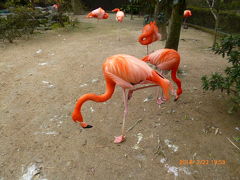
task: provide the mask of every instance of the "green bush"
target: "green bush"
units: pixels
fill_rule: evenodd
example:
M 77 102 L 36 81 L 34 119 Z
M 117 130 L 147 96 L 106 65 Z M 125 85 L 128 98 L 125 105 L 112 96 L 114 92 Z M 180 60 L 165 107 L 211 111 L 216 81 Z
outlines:
M 33 33 L 35 29 L 39 26 L 40 23 L 38 19 L 36 18 L 40 12 L 37 11 L 30 8 L 22 7 L 18 7 L 11 10 L 12 14 L 11 14 L 6 17 L 0 17 L 0 39 L 7 40 L 12 43 L 14 39 L 15 39 L 24 35 L 31 34 Z
M 6 18 L 0 18 L 0 39 L 4 40 L 7 39 L 11 44 L 15 38 L 16 40 L 16 37 L 20 37 L 21 36 L 21 32 L 19 31 L 17 26 L 18 20 L 16 17 L 17 16 L 10 15 Z
M 230 112 L 239 110 L 240 108 L 240 48 L 240 35 L 235 35 L 237 36 L 228 36 L 222 39 L 220 43 L 215 46 L 213 50 L 214 50 L 216 54 L 220 54 L 224 57 L 227 56 L 228 63 L 232 65 L 228 67 L 225 70 L 225 75 L 216 72 L 209 77 L 205 76 L 202 77 L 203 87 L 204 90 L 210 90 L 214 91 L 218 89 L 222 91 L 226 91 L 227 93 L 231 95 L 232 99 L 233 105 L 230 110 Z
M 215 25 L 215 21 L 213 16 L 209 8 L 203 8 L 193 7 L 189 7 L 189 9 L 191 9 L 193 15 L 190 17 L 189 17 L 187 21 L 190 23 L 201 26 L 213 29 Z M 240 31 L 240 15 L 237 14 L 232 12 L 226 11 L 220 11 L 219 18 L 219 30 L 223 32 L 230 33 L 239 33 Z
M 18 7 L 14 9 L 13 10 L 12 12 L 16 15 L 14 15 L 17 20 L 16 24 L 18 29 L 20 29 L 23 33 L 24 34 L 33 34 L 34 30 L 38 27 L 40 23 L 38 19 L 38 17 L 41 13 L 40 11 L 32 9 L 33 8 L 22 7 Z
M 65 15 L 61 12 L 55 12 L 51 13 L 47 12 L 42 12 L 39 10 L 21 6 L 22 7 L 16 7 L 12 9 L 11 10 L 12 14 L 11 14 L 6 17 L 0 17 L 0 39 L 4 40 L 8 40 L 12 44 L 13 40 L 19 37 L 26 35 L 33 34 L 35 30 L 39 30 L 38 29 L 42 30 L 51 29 L 52 25 L 57 23 L 61 25 L 61 27 L 63 27 L 65 23 L 70 23 L 69 18 L 69 17 Z

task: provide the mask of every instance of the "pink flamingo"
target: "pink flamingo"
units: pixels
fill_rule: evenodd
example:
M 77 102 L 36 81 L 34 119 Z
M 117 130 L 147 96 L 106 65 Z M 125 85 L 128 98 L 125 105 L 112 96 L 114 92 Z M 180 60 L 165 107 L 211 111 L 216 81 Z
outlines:
M 121 10 L 118 8 L 116 8 L 111 11 L 113 12 L 117 12 L 116 15 L 116 19 L 118 22 L 122 22 L 124 18 L 124 16 L 125 16 L 123 11 L 119 11 Z
M 171 71 L 171 77 L 172 79 L 176 84 L 178 88 L 176 94 L 175 101 L 177 100 L 182 93 L 181 82 L 181 80 L 176 77 L 178 76 L 176 76 L 180 62 L 180 56 L 178 52 L 173 49 L 160 49 L 142 58 L 143 61 L 148 62 L 158 67 L 161 71 L 163 70 L 167 70 Z
M 188 17 L 192 16 L 192 14 L 190 10 L 185 10 L 184 13 L 184 23 L 183 24 L 185 29 L 187 29 L 188 28 L 186 22 Z
M 125 107 L 123 119 L 122 130 L 121 136 L 115 137 L 114 143 L 122 143 L 125 139 L 125 133 L 124 128 L 125 124 L 125 120 L 128 113 L 128 97 L 126 93 L 126 89 L 136 90 L 156 86 L 160 86 L 163 88 L 163 92 L 164 96 L 160 101 L 156 101 L 160 104 L 169 99 L 169 89 L 172 87 L 169 81 L 160 75 L 154 70 L 149 67 L 146 63 L 132 56 L 123 54 L 118 54 L 120 55 L 115 55 L 107 58 L 102 67 L 104 76 L 106 83 L 106 88 L 105 93 L 100 95 L 92 94 L 86 94 L 80 97 L 77 101 L 76 105 L 72 114 L 72 119 L 76 122 L 80 122 L 80 125 L 84 128 L 91 128 L 92 126 L 84 122 L 81 112 L 81 108 L 84 103 L 89 100 L 97 102 L 104 102 L 110 99 L 113 94 L 116 85 L 122 87 L 123 93 L 123 99 Z M 155 85 L 151 85 L 134 89 L 134 85 L 141 84 L 149 84 L 150 82 Z
M 86 17 L 89 18 L 97 18 L 98 20 L 101 19 L 107 19 L 109 17 L 108 13 L 106 13 L 101 7 L 99 8 L 98 8 L 89 13 Z
M 139 36 L 138 41 L 143 45 L 147 45 L 147 55 L 148 53 L 148 45 L 158 40 L 161 40 L 161 33 L 160 35 L 157 25 L 156 27 L 156 22 L 154 21 L 155 22 L 151 22 L 143 27 L 142 34 Z
M 116 21 L 121 22 L 123 21 L 124 17 L 124 13 L 122 10 L 121 12 L 119 8 L 116 8 L 111 11 L 113 12 L 117 12 L 116 15 Z M 118 39 L 120 42 L 120 34 L 119 30 L 120 28 L 118 30 Z

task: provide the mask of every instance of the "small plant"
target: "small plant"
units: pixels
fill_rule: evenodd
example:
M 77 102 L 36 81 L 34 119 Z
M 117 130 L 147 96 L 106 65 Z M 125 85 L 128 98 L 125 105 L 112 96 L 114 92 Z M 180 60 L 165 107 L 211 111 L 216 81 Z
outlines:
M 210 77 L 207 77 L 206 75 L 202 77 L 203 89 L 206 90 L 211 90 L 213 91 L 219 89 L 222 91 L 226 91 L 231 97 L 233 104 L 229 110 L 230 113 L 234 111 L 236 111 L 240 109 L 240 35 L 236 35 L 234 36 L 230 35 L 222 39 L 220 43 L 216 44 L 216 45 L 213 49 L 213 51 L 217 54 L 221 54 L 223 58 L 224 57 L 227 56 L 227 59 L 230 65 L 230 66 L 225 69 L 225 73 L 224 75 L 220 73 L 217 72 L 213 73 Z

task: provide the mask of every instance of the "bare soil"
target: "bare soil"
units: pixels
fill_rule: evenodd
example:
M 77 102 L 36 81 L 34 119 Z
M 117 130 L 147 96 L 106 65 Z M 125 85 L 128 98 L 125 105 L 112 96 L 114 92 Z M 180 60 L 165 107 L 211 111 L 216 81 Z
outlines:
M 137 42 L 137 38 L 142 28 L 142 18 L 135 17 L 132 21 L 128 15 L 121 25 L 115 22 L 115 18 L 112 14 L 108 20 L 85 19 L 84 16 L 79 16 L 80 24 L 78 29 L 68 31 L 60 29 L 36 35 L 27 40 L 19 40 L 12 44 L 0 43 L 0 172 L 0 180 L 32 179 L 65 180 L 124 180 L 128 179 L 139 180 L 204 179 L 233 180 L 240 179 L 240 151 L 229 142 L 228 137 L 240 148 L 240 143 L 235 141 L 232 137 L 240 137 L 240 113 L 229 114 L 228 110 L 230 106 L 229 96 L 218 91 L 214 92 L 203 92 L 201 85 L 201 76 L 223 71 L 227 65 L 225 59 L 208 50 L 212 43 L 212 35 L 190 28 L 181 32 L 181 38 L 179 46 L 179 52 L 181 56 L 180 72 L 179 76 L 182 81 L 183 93 L 178 101 L 174 102 L 172 97 L 170 101 L 160 106 L 156 104 L 156 88 L 143 90 L 135 93 L 129 103 L 129 113 L 126 123 L 126 129 L 133 128 L 128 131 L 126 141 L 119 145 L 113 144 L 114 136 L 120 135 L 121 125 L 124 109 L 121 88 L 117 88 L 112 98 L 105 103 L 86 102 L 83 107 L 82 111 L 85 121 L 94 127 L 90 129 L 83 129 L 77 124 L 72 121 L 71 116 L 77 98 L 86 93 L 90 92 L 100 94 L 105 91 L 105 83 L 103 79 L 101 65 L 108 56 L 121 53 L 128 54 L 141 58 L 146 54 L 146 48 Z M 165 42 L 159 41 L 149 46 L 150 52 L 164 47 Z M 207 160 L 201 161 L 186 162 L 181 160 Z M 117 40 L 120 33 L 120 41 Z

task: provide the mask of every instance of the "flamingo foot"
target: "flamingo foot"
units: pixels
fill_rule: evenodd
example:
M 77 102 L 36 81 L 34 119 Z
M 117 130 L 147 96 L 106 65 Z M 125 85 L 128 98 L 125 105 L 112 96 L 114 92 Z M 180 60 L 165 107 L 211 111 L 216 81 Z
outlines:
M 120 136 L 115 137 L 114 143 L 117 144 L 121 143 L 125 141 L 125 136 L 122 135 Z
M 166 100 L 166 99 L 162 97 L 158 97 L 160 98 L 157 98 L 157 104 L 159 105 L 163 104 Z
M 80 122 L 81 127 L 86 128 L 92 128 L 93 126 L 92 125 L 88 125 L 88 124 L 84 122 Z

